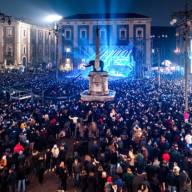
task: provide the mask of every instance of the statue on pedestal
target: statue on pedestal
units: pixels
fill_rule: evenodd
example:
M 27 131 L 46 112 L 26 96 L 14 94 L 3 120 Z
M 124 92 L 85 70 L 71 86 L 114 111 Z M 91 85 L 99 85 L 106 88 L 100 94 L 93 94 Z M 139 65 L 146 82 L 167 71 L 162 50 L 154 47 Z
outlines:
M 96 56 L 95 60 L 91 60 L 88 65 L 84 66 L 87 67 L 93 66 L 93 72 L 92 70 L 89 74 L 89 90 L 85 90 L 85 91 L 81 93 L 81 99 L 84 101 L 103 101 L 101 102 L 109 101 L 113 100 L 115 96 L 115 91 L 109 90 L 108 87 L 108 74 L 105 70 L 104 72 L 104 62 L 100 60 L 99 45 L 99 29 L 97 26 L 96 33 Z
M 87 67 L 93 66 L 93 71 L 96 72 L 104 72 L 104 62 L 100 60 L 99 45 L 99 29 L 97 26 L 96 31 L 96 58 L 95 60 L 91 60 L 88 65 L 84 66 Z
M 98 61 L 95 60 L 91 60 L 88 65 L 84 66 L 87 67 L 93 66 L 93 71 L 96 72 L 104 72 L 104 62 L 102 60 Z

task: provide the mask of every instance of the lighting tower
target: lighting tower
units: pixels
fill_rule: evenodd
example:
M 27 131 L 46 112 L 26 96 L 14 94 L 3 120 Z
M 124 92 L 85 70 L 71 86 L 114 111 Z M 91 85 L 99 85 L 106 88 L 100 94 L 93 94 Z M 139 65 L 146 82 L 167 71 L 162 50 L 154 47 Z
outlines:
M 188 79 L 189 73 L 189 59 L 188 52 L 189 46 L 190 34 L 190 30 L 192 18 L 192 12 L 191 8 L 189 11 L 188 6 L 188 4 L 186 3 L 184 11 L 181 11 L 173 13 L 171 22 L 170 23 L 171 25 L 175 25 L 184 29 L 183 32 L 184 50 L 184 60 L 185 64 L 184 67 L 185 71 L 184 76 L 184 96 L 185 112 L 188 112 L 189 108 L 188 103 L 188 83 L 189 77 Z
M 55 77 L 57 82 L 58 82 L 59 68 L 59 62 L 58 58 L 59 54 L 59 33 L 60 31 L 58 22 L 62 19 L 62 16 L 58 15 L 50 15 L 45 18 L 45 22 L 53 23 L 54 24 L 53 31 L 54 35 L 55 33 L 56 43 L 56 73 Z

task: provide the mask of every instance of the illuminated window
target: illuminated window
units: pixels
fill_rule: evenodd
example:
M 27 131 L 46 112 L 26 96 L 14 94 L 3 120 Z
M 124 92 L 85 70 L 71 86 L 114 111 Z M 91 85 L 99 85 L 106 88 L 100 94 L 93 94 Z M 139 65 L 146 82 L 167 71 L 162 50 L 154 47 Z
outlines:
M 144 36 L 143 28 L 137 28 L 136 31 L 136 37 L 139 38 L 143 38 Z
M 101 39 L 106 39 L 106 30 L 104 29 L 102 29 L 98 32 L 100 32 L 99 35 Z
M 127 30 L 125 28 L 121 28 L 123 29 L 120 29 L 119 34 L 119 39 L 122 40 L 126 40 L 127 38 Z
M 81 29 L 80 32 L 80 39 L 86 39 L 87 37 L 87 30 L 85 29 Z
M 13 56 L 13 47 L 9 45 L 6 47 L 6 55 L 9 56 Z
M 67 40 L 71 40 L 71 31 L 72 30 L 68 29 L 66 30 L 65 31 L 65 39 Z

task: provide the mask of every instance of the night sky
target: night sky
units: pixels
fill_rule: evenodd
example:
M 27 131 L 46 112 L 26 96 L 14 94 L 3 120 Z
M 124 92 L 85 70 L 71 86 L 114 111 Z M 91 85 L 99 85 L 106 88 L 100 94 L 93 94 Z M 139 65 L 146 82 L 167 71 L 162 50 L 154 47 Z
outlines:
M 152 17 L 153 21 L 153 25 L 169 25 L 170 15 L 175 11 L 183 10 L 184 8 L 185 0 L 0 0 L 0 11 L 18 18 L 25 18 L 32 21 L 37 22 L 41 22 L 45 16 L 55 13 L 65 16 L 68 16 L 73 14 L 82 13 L 102 13 L 106 12 L 115 13 L 120 13 L 131 12 L 143 14 Z

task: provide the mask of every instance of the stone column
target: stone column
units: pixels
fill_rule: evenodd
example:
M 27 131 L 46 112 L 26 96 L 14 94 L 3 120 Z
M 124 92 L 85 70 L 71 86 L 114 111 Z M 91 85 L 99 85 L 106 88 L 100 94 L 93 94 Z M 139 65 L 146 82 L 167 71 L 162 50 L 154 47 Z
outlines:
M 22 53 L 21 46 L 22 48 L 21 44 L 22 46 L 21 39 L 21 26 L 20 22 L 16 22 L 15 24 L 14 22 L 15 28 L 15 37 L 16 35 L 15 42 L 15 46 L 14 50 L 15 48 L 15 53 L 17 53 L 16 55 L 17 65 L 21 64 L 22 60 L 21 62 L 21 51 Z
M 32 49 L 31 42 L 31 33 L 30 24 L 28 27 L 28 33 L 27 31 L 28 39 L 28 63 L 30 63 L 31 66 L 31 47 Z M 27 65 L 28 65 L 29 64 L 27 64 Z
M 147 23 L 146 26 L 146 38 L 145 36 L 146 40 L 146 54 L 145 52 L 146 56 L 146 61 L 145 61 L 147 69 L 150 70 L 151 66 L 151 37 L 150 39 L 151 33 L 151 27 L 150 23 Z
M 75 49 L 78 45 L 78 24 L 74 24 L 73 27 L 73 39 L 74 37 L 73 42 L 73 46 Z
M 114 23 L 112 26 L 112 32 L 111 43 L 112 45 L 116 45 L 117 41 L 117 36 L 118 38 L 117 33 L 117 23 Z
M 62 36 L 62 35 L 63 34 L 59 33 L 55 35 L 59 36 L 57 37 L 58 39 L 58 45 L 57 44 L 56 42 L 56 46 L 58 46 L 58 64 L 58 65 L 60 69 L 60 66 L 63 62 L 63 53 L 62 55 L 63 50 L 62 45 L 63 47 Z
M 133 21 L 130 21 L 129 24 L 129 42 L 132 43 L 133 43 L 134 34 L 133 25 Z
M 35 65 L 37 65 L 39 61 L 39 40 L 38 29 L 36 26 L 35 30 L 36 36 L 36 52 Z M 55 50 L 55 52 L 56 52 L 56 51 Z
M 89 44 L 93 44 L 93 24 L 89 24 Z
M 0 28 L 0 40 L 1 38 L 0 47 L 0 63 L 3 65 L 4 62 L 3 53 L 4 50 L 3 49 L 4 40 L 3 31 L 3 25 L 1 25 Z M 3 67 L 4 67 L 4 66 L 0 66 Z

